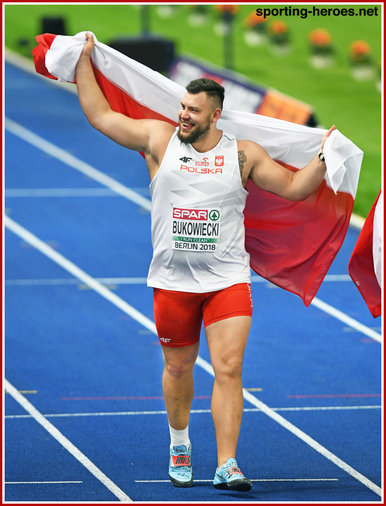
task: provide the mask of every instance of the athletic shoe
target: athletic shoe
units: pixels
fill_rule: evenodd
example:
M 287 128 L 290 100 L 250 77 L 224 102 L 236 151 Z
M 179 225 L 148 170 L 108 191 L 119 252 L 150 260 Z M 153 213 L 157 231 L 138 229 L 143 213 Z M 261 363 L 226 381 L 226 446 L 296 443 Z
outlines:
M 213 482 L 214 487 L 220 489 L 229 489 L 239 491 L 249 491 L 252 487 L 252 482 L 246 478 L 240 470 L 235 459 L 229 458 L 226 463 L 216 470 L 215 476 Z
M 169 478 L 175 486 L 182 487 L 188 487 L 192 486 L 193 482 L 193 478 L 191 460 L 191 444 L 188 448 L 184 445 L 178 445 L 170 448 L 169 474 Z

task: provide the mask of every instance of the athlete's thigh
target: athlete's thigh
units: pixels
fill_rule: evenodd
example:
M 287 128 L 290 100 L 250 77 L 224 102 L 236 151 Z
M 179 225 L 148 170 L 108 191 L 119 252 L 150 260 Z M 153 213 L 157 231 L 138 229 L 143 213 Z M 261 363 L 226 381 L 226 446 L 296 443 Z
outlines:
M 202 319 L 202 298 L 200 294 L 193 294 L 182 292 L 158 289 L 154 289 L 154 296 L 153 301 L 155 322 L 159 339 L 162 346 L 167 347 L 183 347 L 192 345 L 199 341 Z
M 213 367 L 215 370 L 225 364 L 234 363 L 241 365 L 248 337 L 252 320 L 250 316 L 234 316 L 216 322 L 206 327 L 205 330 L 209 350 Z
M 210 293 L 203 305 L 203 312 L 204 326 L 206 327 L 216 322 L 238 316 L 252 316 L 253 309 L 251 289 L 249 283 L 239 283 L 218 291 Z

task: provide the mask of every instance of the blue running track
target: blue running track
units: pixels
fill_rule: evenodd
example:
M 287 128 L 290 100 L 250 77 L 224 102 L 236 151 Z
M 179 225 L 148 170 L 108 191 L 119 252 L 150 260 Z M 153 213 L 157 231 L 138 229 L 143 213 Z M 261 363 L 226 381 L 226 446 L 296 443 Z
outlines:
M 167 476 L 169 436 L 161 385 L 162 355 L 154 330 L 151 291 L 145 284 L 151 255 L 148 174 L 140 155 L 120 147 L 91 128 L 83 116 L 76 95 L 9 62 L 5 66 L 5 347 L 5 469 L 4 500 L 10 502 L 238 502 L 382 502 L 381 320 L 372 318 L 346 270 L 359 231 L 351 229 L 313 304 L 306 309 L 300 299 L 253 275 L 254 316 L 243 371 L 245 406 L 237 458 L 242 470 L 255 484 L 249 493 L 218 491 L 212 485 L 216 464 L 215 436 L 209 407 L 213 378 L 204 335 L 195 372 L 195 395 L 189 430 L 193 446 L 194 486 L 186 490 L 173 487 Z

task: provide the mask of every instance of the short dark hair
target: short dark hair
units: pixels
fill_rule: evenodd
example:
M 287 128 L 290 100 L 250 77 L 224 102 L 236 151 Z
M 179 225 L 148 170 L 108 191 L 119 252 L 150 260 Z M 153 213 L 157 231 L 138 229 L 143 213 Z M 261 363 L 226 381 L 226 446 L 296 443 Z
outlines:
M 224 94 L 225 91 L 223 86 L 211 79 L 205 78 L 199 78 L 190 82 L 186 87 L 187 92 L 193 94 L 197 94 L 201 92 L 205 92 L 209 96 L 217 102 L 218 106 L 222 109 L 223 108 Z

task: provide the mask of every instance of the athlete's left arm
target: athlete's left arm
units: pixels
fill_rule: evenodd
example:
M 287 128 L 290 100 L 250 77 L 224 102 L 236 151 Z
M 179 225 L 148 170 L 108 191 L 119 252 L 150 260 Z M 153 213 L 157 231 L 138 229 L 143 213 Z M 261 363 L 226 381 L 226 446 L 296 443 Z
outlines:
M 261 146 L 251 141 L 238 141 L 238 151 L 239 163 L 242 179 L 244 186 L 250 178 L 256 185 L 265 190 L 290 200 L 296 201 L 303 200 L 313 193 L 323 180 L 326 168 L 325 163 L 321 161 L 317 153 L 309 164 L 302 169 L 294 172 L 275 162 Z M 321 151 L 323 151 L 324 144 L 327 138 L 335 128 L 335 125 L 327 131 L 323 137 L 321 145 Z

